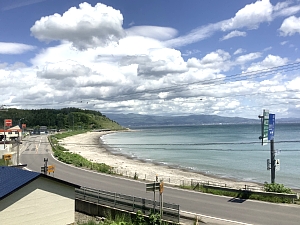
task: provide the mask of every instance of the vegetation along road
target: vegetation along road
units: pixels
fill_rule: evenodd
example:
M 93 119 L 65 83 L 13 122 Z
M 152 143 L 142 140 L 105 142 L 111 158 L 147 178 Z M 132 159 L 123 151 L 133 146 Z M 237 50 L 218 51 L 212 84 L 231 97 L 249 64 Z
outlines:
M 171 187 L 164 187 L 164 202 L 179 204 L 182 211 L 186 211 L 218 218 L 241 222 L 243 222 L 238 224 L 253 224 L 276 225 L 288 224 L 293 225 L 298 225 L 300 220 L 300 209 L 299 205 L 287 204 L 276 204 L 249 200 L 243 201 L 229 197 L 217 196 L 179 189 Z M 28 168 L 34 171 L 40 172 L 41 168 L 44 164 L 44 158 L 49 158 L 48 165 L 55 165 L 55 171 L 54 176 L 61 179 L 87 187 L 141 197 L 149 199 L 153 199 L 153 193 L 146 192 L 145 183 L 140 181 L 130 180 L 123 177 L 113 176 L 105 174 L 100 174 L 63 164 L 52 157 L 51 152 L 51 148 L 46 135 L 29 136 L 23 143 L 20 159 L 22 164 L 28 164 Z

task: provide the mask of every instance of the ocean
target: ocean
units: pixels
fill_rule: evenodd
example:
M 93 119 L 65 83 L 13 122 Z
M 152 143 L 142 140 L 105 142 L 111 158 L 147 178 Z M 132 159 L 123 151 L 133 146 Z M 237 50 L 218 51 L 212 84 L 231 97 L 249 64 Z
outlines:
M 185 169 L 210 175 L 242 181 L 259 182 L 257 183 L 271 182 L 270 170 L 267 170 L 267 159 L 270 159 L 270 144 L 262 145 L 259 139 L 261 131 L 260 124 L 239 124 L 233 125 L 222 124 L 218 125 L 186 126 L 153 127 L 133 129 L 133 132 L 118 132 L 103 136 L 102 140 L 112 148 L 113 153 L 121 154 L 148 162 L 166 165 L 176 168 Z M 276 172 L 275 181 L 288 187 L 300 189 L 300 173 L 299 169 L 300 161 L 300 124 L 276 124 L 275 131 L 274 144 L 276 152 L 276 158 L 280 162 Z

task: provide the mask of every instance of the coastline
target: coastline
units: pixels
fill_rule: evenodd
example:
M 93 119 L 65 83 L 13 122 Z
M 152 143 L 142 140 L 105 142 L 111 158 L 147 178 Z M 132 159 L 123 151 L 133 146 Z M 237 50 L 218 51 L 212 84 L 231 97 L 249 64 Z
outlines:
M 161 164 L 157 164 L 143 160 L 136 159 L 120 154 L 115 154 L 110 146 L 106 144 L 101 140 L 101 136 L 115 132 L 116 131 L 107 131 L 103 132 L 90 132 L 68 137 L 61 140 L 60 143 L 62 145 L 71 152 L 76 153 L 93 162 L 98 163 L 104 163 L 114 168 L 115 172 L 124 176 L 133 178 L 136 174 L 139 180 L 151 181 L 155 181 L 157 175 L 158 180 L 163 180 L 165 184 L 176 185 L 176 186 L 183 185 L 189 185 L 193 182 L 208 182 L 212 184 L 241 189 L 245 188 L 245 185 L 253 189 L 260 189 L 264 185 L 257 183 L 244 181 L 240 181 L 228 178 L 222 178 L 209 174 L 209 175 L 194 171 L 188 170 L 189 169 L 174 168 L 170 166 Z

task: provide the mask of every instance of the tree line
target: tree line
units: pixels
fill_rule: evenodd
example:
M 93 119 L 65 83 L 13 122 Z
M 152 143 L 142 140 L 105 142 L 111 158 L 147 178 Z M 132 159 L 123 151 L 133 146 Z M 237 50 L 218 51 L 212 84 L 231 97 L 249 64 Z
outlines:
M 124 129 L 115 121 L 111 120 L 104 115 L 98 111 L 75 108 L 71 108 L 53 109 L 22 109 L 10 108 L 4 111 L 0 111 L 0 127 L 3 128 L 5 119 L 12 119 L 12 126 L 26 124 L 26 128 L 31 128 L 33 129 L 38 128 L 41 126 L 46 126 L 51 129 L 70 129 L 74 130 L 83 129 Z

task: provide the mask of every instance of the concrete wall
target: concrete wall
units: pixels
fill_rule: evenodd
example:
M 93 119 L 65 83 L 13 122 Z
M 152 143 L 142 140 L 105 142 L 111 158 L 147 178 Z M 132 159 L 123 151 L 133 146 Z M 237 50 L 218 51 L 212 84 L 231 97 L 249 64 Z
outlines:
M 49 225 L 60 225 L 73 224 L 75 220 L 75 188 L 41 177 L 25 186 L 0 201 L 0 212 L 1 224 L 10 225 Z

